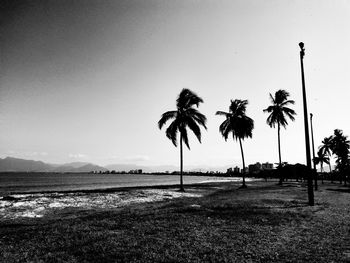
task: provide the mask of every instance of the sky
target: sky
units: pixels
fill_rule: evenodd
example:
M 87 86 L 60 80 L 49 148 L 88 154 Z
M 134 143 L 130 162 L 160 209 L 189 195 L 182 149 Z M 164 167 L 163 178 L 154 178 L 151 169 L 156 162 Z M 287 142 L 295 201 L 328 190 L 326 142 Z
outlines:
M 141 165 L 179 165 L 179 151 L 156 125 L 163 112 L 176 109 L 176 99 L 182 88 L 189 88 L 203 98 L 204 103 L 199 105 L 199 111 L 206 115 L 208 130 L 202 130 L 202 144 L 191 134 L 189 138 L 191 150 L 184 150 L 184 170 L 188 166 L 241 166 L 240 144 L 232 139 L 225 142 L 218 129 L 224 117 L 214 115 L 217 110 L 228 111 L 230 99 L 248 99 L 247 115 L 255 120 L 254 137 L 244 140 L 243 145 L 246 163 L 265 162 L 278 163 L 277 131 L 266 124 L 267 114 L 262 111 L 270 105 L 269 94 L 281 89 L 287 90 L 295 103 L 292 107 L 297 113 L 296 120 L 280 131 L 282 160 L 291 163 L 306 163 L 300 63 L 298 42 L 305 42 L 304 63 L 308 110 L 313 113 L 314 138 L 316 151 L 323 138 L 332 134 L 334 129 L 342 129 L 345 135 L 350 135 L 349 109 L 350 67 L 350 1 L 300 0 L 133 0 L 103 1 L 81 0 L 2 1 L 0 22 L 0 159 L 8 156 L 54 163 L 63 163 L 81 161 L 104 165 L 118 163 L 131 163 Z

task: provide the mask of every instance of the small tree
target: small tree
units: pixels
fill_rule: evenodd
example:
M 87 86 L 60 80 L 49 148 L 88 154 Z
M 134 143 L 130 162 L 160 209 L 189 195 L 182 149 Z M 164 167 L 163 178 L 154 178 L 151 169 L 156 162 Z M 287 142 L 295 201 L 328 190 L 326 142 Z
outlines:
M 322 142 L 322 144 L 319 148 L 323 153 L 327 154 L 327 155 L 329 158 L 329 170 L 330 174 L 332 172 L 330 160 L 332 155 L 333 136 L 328 136 L 330 137 L 325 137 Z
M 339 170 L 340 174 L 340 181 L 341 183 L 344 176 L 344 184 L 346 185 L 347 180 L 346 176 L 346 172 L 349 168 L 350 164 L 349 163 L 349 157 L 350 141 L 349 141 L 347 136 L 344 135 L 342 130 L 337 129 L 335 130 L 334 131 L 334 136 L 332 136 L 332 151 L 336 156 L 337 160 L 336 158 L 337 169 Z
M 323 163 L 329 164 L 329 158 L 325 152 L 320 149 L 317 153 L 317 155 L 313 161 L 314 161 L 315 165 L 316 165 L 320 164 L 321 168 L 321 173 L 323 173 Z M 323 176 L 322 174 L 322 184 L 324 183 Z

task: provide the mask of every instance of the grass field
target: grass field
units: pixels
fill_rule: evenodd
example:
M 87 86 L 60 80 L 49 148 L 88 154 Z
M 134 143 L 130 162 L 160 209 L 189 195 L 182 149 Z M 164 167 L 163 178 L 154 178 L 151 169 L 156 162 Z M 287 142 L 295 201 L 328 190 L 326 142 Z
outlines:
M 312 207 L 307 206 L 306 186 L 293 182 L 278 187 L 275 182 L 250 182 L 247 189 L 237 189 L 237 183 L 214 183 L 208 186 L 187 186 L 187 193 L 201 193 L 202 197 L 186 197 L 163 201 L 131 205 L 123 208 L 107 209 L 87 209 L 67 208 L 40 218 L 8 220 L 3 220 L 0 225 L 0 262 L 7 262 L 350 262 L 350 190 L 336 184 L 325 183 L 315 194 L 316 205 Z

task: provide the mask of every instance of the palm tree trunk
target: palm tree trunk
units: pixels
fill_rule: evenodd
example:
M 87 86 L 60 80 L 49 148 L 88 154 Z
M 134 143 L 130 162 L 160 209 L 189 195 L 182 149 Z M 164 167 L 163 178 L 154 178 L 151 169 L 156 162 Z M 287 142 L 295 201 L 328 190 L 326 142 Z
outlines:
M 279 168 L 282 168 L 281 156 L 280 141 L 280 125 L 278 122 L 278 143 L 279 159 Z M 280 179 L 279 177 L 279 183 L 277 184 L 282 185 L 283 180 L 281 170 L 279 172 Z
M 244 156 L 243 149 L 241 139 L 240 137 L 239 139 L 240 147 L 241 151 L 243 166 L 243 174 L 242 172 L 243 181 L 242 188 L 246 188 L 247 187 L 245 181 L 245 169 L 246 171 L 245 166 Z
M 329 157 L 329 174 L 331 178 L 331 183 L 333 183 L 333 178 L 331 172 L 332 172 L 331 168 L 330 155 Z
M 321 162 L 321 168 L 322 180 L 322 184 L 324 184 L 324 177 L 323 166 L 323 162 Z
M 346 172 L 344 172 L 344 186 L 347 186 L 347 179 Z
M 183 192 L 184 192 L 183 181 L 183 148 L 182 139 L 182 135 L 180 132 L 180 191 Z

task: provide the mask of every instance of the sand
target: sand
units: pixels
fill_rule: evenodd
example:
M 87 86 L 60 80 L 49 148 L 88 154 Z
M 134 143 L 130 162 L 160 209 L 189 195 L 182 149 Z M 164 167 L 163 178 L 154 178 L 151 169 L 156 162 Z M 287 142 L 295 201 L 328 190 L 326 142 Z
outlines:
M 177 186 L 160 186 L 138 187 L 111 189 L 104 189 L 89 191 L 57 192 L 12 194 L 11 196 L 0 197 L 0 219 L 33 218 L 40 218 L 67 208 L 94 209 L 102 209 L 119 208 L 134 204 L 138 204 L 184 197 L 199 197 L 211 190 L 216 189 L 215 185 L 218 185 L 224 181 L 217 181 L 215 182 L 206 182 L 186 186 L 186 192 L 180 192 Z M 235 180 L 234 183 L 240 183 Z

